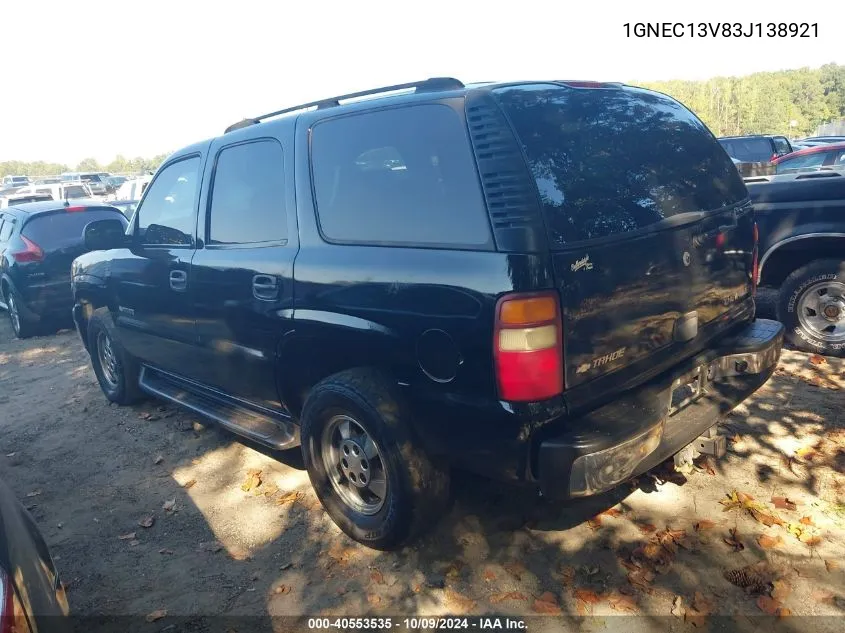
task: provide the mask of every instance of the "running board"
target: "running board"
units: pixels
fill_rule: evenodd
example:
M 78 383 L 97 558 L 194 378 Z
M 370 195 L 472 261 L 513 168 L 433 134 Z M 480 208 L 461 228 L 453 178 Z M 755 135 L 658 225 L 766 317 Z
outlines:
M 261 412 L 246 405 L 235 402 L 223 394 L 193 382 L 160 370 L 142 365 L 139 382 L 140 388 L 151 395 L 174 403 L 216 422 L 225 428 L 237 434 L 278 450 L 292 448 L 299 445 L 299 428 L 289 419 L 269 411 Z

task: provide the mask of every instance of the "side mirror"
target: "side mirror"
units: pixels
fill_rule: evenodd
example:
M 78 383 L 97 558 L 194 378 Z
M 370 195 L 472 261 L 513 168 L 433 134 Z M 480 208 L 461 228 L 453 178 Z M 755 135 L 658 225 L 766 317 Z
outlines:
M 121 248 L 127 244 L 127 237 L 125 233 L 125 224 L 119 220 L 115 219 L 106 219 L 91 222 L 85 226 L 84 233 L 84 241 L 86 249 L 90 251 L 99 250 L 107 250 Z

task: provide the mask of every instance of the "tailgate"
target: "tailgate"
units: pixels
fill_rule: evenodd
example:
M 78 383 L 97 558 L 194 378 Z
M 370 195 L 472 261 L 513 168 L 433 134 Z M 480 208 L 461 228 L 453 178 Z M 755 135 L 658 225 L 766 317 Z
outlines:
M 568 388 L 622 368 L 633 373 L 694 354 L 712 337 L 736 324 L 735 314 L 747 313 L 752 292 L 751 273 L 754 244 L 753 212 L 747 201 L 747 191 L 733 163 L 706 127 L 688 109 L 665 95 L 617 85 L 583 88 L 552 83 L 500 88 L 497 96 L 521 141 L 537 185 L 552 251 L 555 279 L 562 305 L 566 383 Z

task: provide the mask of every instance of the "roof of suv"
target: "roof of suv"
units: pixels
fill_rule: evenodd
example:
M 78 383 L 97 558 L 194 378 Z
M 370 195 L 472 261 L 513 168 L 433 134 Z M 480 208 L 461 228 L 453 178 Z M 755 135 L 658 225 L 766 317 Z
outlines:
M 30 216 L 34 215 L 58 210 L 67 207 L 108 207 L 109 205 L 98 201 L 75 199 L 72 204 L 67 201 L 55 200 L 25 203 L 10 206 L 3 210 L 6 212 L 17 211 Z

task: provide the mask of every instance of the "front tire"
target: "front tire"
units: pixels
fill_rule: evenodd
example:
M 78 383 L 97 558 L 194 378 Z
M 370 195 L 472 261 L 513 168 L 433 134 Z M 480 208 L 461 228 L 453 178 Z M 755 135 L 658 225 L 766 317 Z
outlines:
M 87 331 L 89 352 L 96 377 L 101 388 L 107 399 L 120 405 L 132 404 L 142 399 L 143 395 L 139 387 L 139 377 L 140 367 L 138 361 L 126 352 L 116 339 L 113 319 L 106 308 L 100 308 L 93 313 L 89 321 Z
M 313 388 L 303 408 L 301 433 L 304 462 L 313 487 L 325 510 L 342 531 L 355 540 L 369 547 L 382 550 L 394 549 L 418 536 L 444 513 L 449 499 L 449 474 L 447 469 L 434 463 L 421 448 L 409 423 L 408 412 L 400 396 L 387 378 L 372 370 L 348 370 L 326 379 Z
M 812 262 L 792 272 L 781 286 L 778 305 L 778 317 L 785 327 L 785 336 L 790 343 L 802 351 L 841 357 L 845 356 L 845 264 L 842 260 L 826 259 Z

